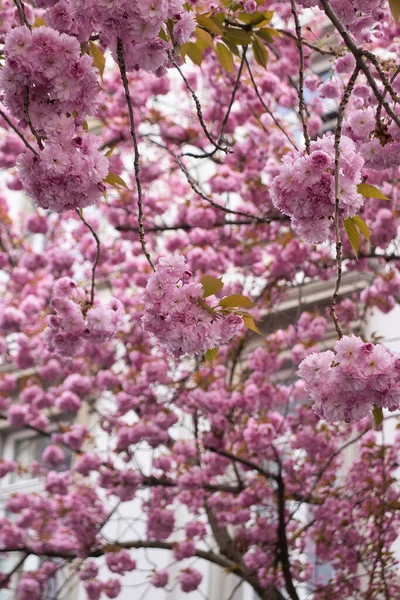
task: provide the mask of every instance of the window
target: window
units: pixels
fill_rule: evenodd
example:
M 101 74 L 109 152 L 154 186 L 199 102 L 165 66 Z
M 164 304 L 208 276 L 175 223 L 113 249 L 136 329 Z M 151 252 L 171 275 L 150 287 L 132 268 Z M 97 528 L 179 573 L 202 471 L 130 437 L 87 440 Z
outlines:
M 16 431 L 3 434 L 3 451 L 2 455 L 4 459 L 13 460 L 19 463 L 21 468 L 0 480 L 0 489 L 4 491 L 0 494 L 0 502 L 6 500 L 6 487 L 8 494 L 11 493 L 10 486 L 17 488 L 18 490 L 25 485 L 31 486 L 36 480 L 35 475 L 31 472 L 29 468 L 32 463 L 41 461 L 44 450 L 51 444 L 51 437 L 47 435 L 30 432 L 26 431 Z M 64 470 L 71 466 L 72 458 L 72 452 L 64 448 L 64 462 L 57 467 L 56 470 Z

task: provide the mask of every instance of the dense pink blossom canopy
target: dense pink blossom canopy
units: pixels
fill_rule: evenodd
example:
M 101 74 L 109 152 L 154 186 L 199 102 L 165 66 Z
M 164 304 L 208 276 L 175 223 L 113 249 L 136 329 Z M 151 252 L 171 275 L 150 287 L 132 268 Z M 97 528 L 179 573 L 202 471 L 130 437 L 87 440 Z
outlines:
M 132 584 L 145 595 L 151 587 L 205 598 L 207 561 L 237 578 L 234 585 L 250 586 L 262 600 L 300 600 L 306 592 L 316 600 L 351 599 L 399 598 L 398 541 L 400 498 L 398 475 L 400 436 L 393 425 L 400 406 L 400 357 L 394 345 L 373 324 L 395 315 L 400 294 L 398 239 L 400 156 L 399 0 L 189 0 L 3 0 L 0 7 L 0 165 L 4 171 L 0 196 L 0 414 L 1 423 L 0 505 L 0 587 L 16 600 L 42 600 L 54 585 L 62 598 L 68 576 L 90 600 L 119 597 Z

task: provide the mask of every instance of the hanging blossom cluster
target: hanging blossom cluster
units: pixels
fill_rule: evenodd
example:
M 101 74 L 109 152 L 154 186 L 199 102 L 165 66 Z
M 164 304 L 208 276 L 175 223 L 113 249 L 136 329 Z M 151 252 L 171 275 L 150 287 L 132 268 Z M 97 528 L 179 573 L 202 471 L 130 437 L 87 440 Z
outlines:
M 200 354 L 228 342 L 242 329 L 243 321 L 238 314 L 230 314 L 225 317 L 219 312 L 214 311 L 211 307 L 203 298 L 204 291 L 201 283 L 192 282 L 192 273 L 186 269 L 186 260 L 181 256 L 168 256 L 159 260 L 154 273 L 149 279 L 143 296 L 144 304 L 144 314 L 142 318 L 142 324 L 144 331 L 153 334 L 160 346 L 164 348 L 177 359 L 185 353 L 191 355 Z
M 315 403 L 313 407 L 315 411 L 320 417 L 332 422 L 337 421 L 354 422 L 367 415 L 374 405 L 394 411 L 400 408 L 400 358 L 394 355 L 380 344 L 366 343 L 360 338 L 353 335 L 344 337 L 335 344 L 334 348 L 335 352 L 329 351 L 311 354 L 300 364 L 298 372 L 306 384 L 305 388 Z
M 400 136 L 399 129 L 396 123 L 392 122 L 388 124 L 377 123 L 375 111 L 372 106 L 361 107 L 353 106 L 351 111 L 349 111 L 344 123 L 344 131 L 356 144 L 365 161 L 365 168 L 381 171 L 391 168 L 398 168 L 400 161 L 399 157 L 400 149 Z M 399 88 L 397 83 L 396 90 L 398 92 Z
M 330 4 L 333 10 L 342 22 L 348 29 L 356 34 L 365 29 L 374 25 L 376 21 L 381 19 L 382 9 L 384 5 L 381 0 L 331 0 Z M 297 0 L 298 4 L 304 8 L 319 7 L 322 11 L 323 9 L 319 0 Z
M 30 30 L 24 25 L 10 31 L 6 37 L 4 49 L 6 60 L 0 75 L 0 86 L 4 93 L 3 103 L 14 117 L 26 125 L 27 95 L 28 97 L 29 118 L 38 133 L 43 135 L 53 130 L 54 116 L 74 113 L 84 117 L 94 111 L 98 90 L 97 71 L 90 56 L 86 54 L 81 55 L 80 44 L 76 38 L 43 26 Z
M 334 170 L 334 137 L 327 135 L 311 143 L 311 154 L 297 155 L 285 158 L 277 176 L 273 180 L 271 188 L 271 197 L 276 208 L 291 217 L 292 227 L 304 240 L 313 243 L 321 243 L 333 238 L 333 222 L 335 199 Z M 357 185 L 361 180 L 361 172 L 364 162 L 363 158 L 356 150 L 354 142 L 346 136 L 342 136 L 340 145 L 339 174 L 339 203 L 340 216 L 345 219 L 355 215 L 363 203 L 363 198 L 357 191 Z
M 124 313 L 122 303 L 114 297 L 105 305 L 99 302 L 88 308 L 88 303 L 82 290 L 68 277 L 63 277 L 56 282 L 51 305 L 55 313 L 47 317 L 47 327 L 44 334 L 45 343 L 49 351 L 60 356 L 72 357 L 82 352 L 85 342 L 96 344 L 101 344 L 113 338 L 121 326 Z
M 19 156 L 17 163 L 21 182 L 25 191 L 39 207 L 59 212 L 70 209 L 83 208 L 96 202 L 105 190 L 103 179 L 108 175 L 108 160 L 97 149 L 97 138 L 83 130 L 82 125 L 87 114 L 94 111 L 98 92 L 97 73 L 91 57 L 81 53 L 80 44 L 76 38 L 46 27 L 35 28 L 31 31 L 24 25 L 10 31 L 6 37 L 4 50 L 6 61 L 0 76 L 0 87 L 4 93 L 3 102 L 13 116 L 26 126 L 31 125 L 46 144 L 43 151 L 33 152 L 29 149 Z
M 106 188 L 103 182 L 108 173 L 108 160 L 97 148 L 97 136 L 85 133 L 81 127 L 76 127 L 72 119 L 63 117 L 59 121 L 57 130 L 49 136 L 44 150 L 37 155 L 29 151 L 20 155 L 17 161 L 19 169 L 19 176 L 25 191 L 34 201 L 41 208 L 59 212 L 77 208 L 83 208 L 96 202 Z
M 142 69 L 160 76 L 164 74 L 168 61 L 168 50 L 172 49 L 171 45 L 159 37 L 159 33 L 167 19 L 173 30 L 174 42 L 179 45 L 188 41 L 196 26 L 195 14 L 186 12 L 183 0 L 138 0 L 134 2 L 127 0 L 118 0 L 111 2 L 99 2 L 95 0 L 73 0 L 68 3 L 62 0 L 57 3 L 47 0 L 42 0 L 40 4 L 44 6 L 52 5 L 47 14 L 47 22 L 56 29 L 77 36 L 80 41 L 85 41 L 94 33 L 100 31 L 103 44 L 109 46 L 117 62 L 117 38 L 121 39 L 123 43 L 127 71 L 135 71 Z

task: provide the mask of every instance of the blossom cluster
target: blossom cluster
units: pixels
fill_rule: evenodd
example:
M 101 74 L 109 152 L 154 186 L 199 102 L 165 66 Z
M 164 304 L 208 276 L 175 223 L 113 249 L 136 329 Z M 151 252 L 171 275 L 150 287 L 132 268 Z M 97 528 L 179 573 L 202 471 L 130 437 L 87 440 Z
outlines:
M 344 337 L 335 343 L 334 350 L 311 354 L 300 363 L 298 372 L 305 382 L 307 391 L 314 402 L 314 409 L 320 417 L 332 422 L 337 421 L 353 422 L 365 417 L 374 406 L 383 407 L 393 411 L 400 407 L 400 359 L 380 344 L 366 343 L 360 338 L 353 335 Z
M 82 290 L 79 290 L 71 279 L 66 277 L 58 280 L 55 287 L 51 304 L 54 313 L 47 317 L 47 327 L 44 334 L 45 343 L 49 351 L 62 356 L 71 357 L 79 353 L 83 350 L 85 342 L 100 344 L 109 340 L 115 336 L 121 324 L 124 312 L 121 302 L 114 297 L 105 305 L 99 302 L 93 306 L 89 306 Z
M 0 76 L 0 87 L 4 92 L 3 102 L 13 116 L 26 124 L 27 110 L 29 110 L 29 118 L 39 135 L 52 130 L 54 116 L 76 114 L 84 118 L 86 114 L 93 112 L 98 91 L 97 74 L 92 58 L 86 54 L 81 55 L 79 42 L 74 37 L 60 33 L 48 27 L 40 27 L 30 30 L 24 25 L 10 31 L 6 37 L 4 52 L 6 60 Z
M 171 45 L 158 36 L 167 18 L 173 27 L 173 33 L 175 44 L 181 45 L 189 39 L 196 26 L 195 15 L 185 11 L 183 0 L 159 0 L 155 2 L 148 0 L 139 0 L 133 3 L 126 0 L 117 0 L 111 3 L 101 2 L 94 0 L 71 0 L 68 4 L 65 0 L 61 0 L 51 7 L 47 15 L 47 22 L 56 29 L 76 36 L 82 41 L 87 40 L 92 33 L 100 30 L 102 34 L 102 42 L 110 48 L 116 61 L 118 61 L 117 42 L 118 38 L 122 41 L 124 52 L 124 60 L 127 71 L 136 71 L 140 69 L 153 73 L 159 76 L 164 74 L 168 61 L 168 50 L 172 49 Z
M 97 148 L 97 139 L 95 135 L 84 132 L 81 127 L 76 127 L 72 119 L 64 117 L 60 119 L 59 130 L 50 135 L 43 151 L 38 154 L 34 154 L 29 150 L 18 157 L 19 176 L 25 191 L 34 201 L 41 208 L 59 212 L 79 208 L 83 208 L 96 202 L 106 189 L 103 180 L 108 174 L 108 160 Z
M 302 238 L 312 243 L 321 243 L 333 237 L 333 222 L 335 199 L 334 170 L 334 137 L 327 135 L 311 143 L 310 154 L 298 154 L 284 159 L 278 174 L 273 180 L 271 190 L 271 196 L 275 207 L 291 217 L 292 227 Z M 355 144 L 349 137 L 342 136 L 340 146 L 339 171 L 339 206 L 340 216 L 345 219 L 355 215 L 363 203 L 363 198 L 357 191 L 357 185 L 361 180 L 361 171 L 364 161 L 361 155 L 357 153 Z
M 226 343 L 241 330 L 243 322 L 239 315 L 231 314 L 224 318 L 220 313 L 216 313 L 203 299 L 204 290 L 201 284 L 190 281 L 192 277 L 192 273 L 186 269 L 186 260 L 181 256 L 169 256 L 159 260 L 154 273 L 149 279 L 143 296 L 144 304 L 144 314 L 142 320 L 143 330 L 154 335 L 160 346 L 164 348 L 176 358 L 186 353 L 191 355 L 200 354 Z

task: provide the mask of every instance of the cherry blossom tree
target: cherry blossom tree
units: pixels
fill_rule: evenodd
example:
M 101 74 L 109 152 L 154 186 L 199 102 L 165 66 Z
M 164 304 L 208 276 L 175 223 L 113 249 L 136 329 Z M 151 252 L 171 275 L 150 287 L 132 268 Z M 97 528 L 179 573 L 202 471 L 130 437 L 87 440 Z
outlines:
M 46 449 L 27 465 L 12 459 L 0 460 L 0 476 L 4 482 L 29 474 L 40 482 L 39 492 L 10 494 L 0 528 L 0 550 L 15 566 L 0 574 L 0 587 L 12 590 L 18 600 L 45 599 L 48 582 L 60 571 L 80 581 L 89 600 L 119 597 L 126 573 L 136 571 L 141 550 L 168 550 L 180 566 L 178 577 L 151 562 L 139 585 L 193 592 L 201 588 L 200 561 L 207 561 L 238 577 L 236 589 L 249 584 L 262 600 L 353 598 L 392 600 L 400 596 L 400 581 L 394 545 L 398 535 L 400 503 L 397 468 L 400 436 L 387 441 L 378 430 L 400 407 L 400 357 L 364 331 L 371 312 L 391 313 L 400 295 L 398 237 L 400 144 L 399 0 L 220 0 L 135 0 L 1 0 L 0 164 L 4 171 L 0 203 L 0 350 L 0 416 L 5 427 L 45 437 Z M 325 282 L 328 300 L 307 305 L 303 294 L 316 282 Z M 368 283 L 345 294 L 341 280 L 358 276 Z M 110 537 L 110 522 L 125 519 L 130 525 Z M 31 555 L 39 557 L 37 570 L 21 570 Z M 329 565 L 330 577 L 319 577 L 319 566 Z M 57 598 L 68 598 L 68 587 L 59 586 Z M 287 314 L 282 308 L 290 298 L 296 308 Z M 356 459 L 344 461 L 351 449 Z

